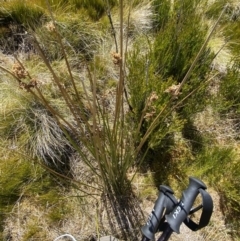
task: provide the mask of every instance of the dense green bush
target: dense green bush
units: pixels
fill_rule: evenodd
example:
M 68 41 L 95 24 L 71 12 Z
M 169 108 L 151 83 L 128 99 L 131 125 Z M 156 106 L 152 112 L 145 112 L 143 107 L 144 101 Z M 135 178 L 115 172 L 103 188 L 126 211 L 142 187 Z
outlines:
M 154 131 L 149 137 L 148 141 L 151 147 L 157 147 L 165 137 L 171 133 L 182 130 L 186 126 L 185 122 L 193 117 L 195 113 L 201 111 L 206 106 L 207 100 L 207 79 L 210 72 L 210 66 L 213 56 L 210 50 L 206 48 L 201 53 L 190 74 L 185 82 L 181 87 L 181 91 L 175 96 L 175 92 L 188 72 L 205 41 L 207 33 L 207 29 L 202 22 L 200 3 L 188 0 L 174 2 L 171 12 L 165 5 L 159 4 L 158 9 L 164 12 L 162 16 L 170 16 L 165 18 L 164 23 L 154 35 L 155 37 L 153 41 L 149 39 L 142 37 L 141 44 L 135 46 L 133 51 L 128 54 L 128 61 L 129 75 L 127 80 L 127 84 L 130 95 L 130 104 L 134 110 L 133 118 L 138 125 L 137 129 L 140 133 L 141 139 L 154 125 Z M 141 51 L 143 45 L 145 50 Z
M 222 78 L 220 82 L 219 95 L 220 97 L 222 97 L 217 99 L 219 108 L 222 113 L 230 113 L 234 114 L 234 113 L 239 116 L 240 112 L 240 104 L 239 106 L 240 100 L 240 88 L 239 90 L 240 83 L 239 60 L 237 63 L 236 60 L 232 67 L 229 68 L 226 74 Z
M 165 28 L 166 23 L 168 22 L 169 18 L 171 18 L 171 1 L 167 0 L 162 0 L 164 1 L 158 0 L 154 0 L 152 4 L 153 4 L 154 15 L 153 20 L 153 28 L 157 31 L 160 29 Z
M 234 237 L 239 237 L 239 221 L 240 207 L 239 203 L 240 203 L 239 191 L 240 179 L 239 181 L 240 169 L 238 164 L 239 162 L 239 157 L 233 148 L 209 145 L 205 147 L 203 151 L 198 154 L 195 162 L 189 162 L 189 172 L 206 180 L 207 180 L 210 185 L 215 187 L 218 191 L 220 195 L 221 201 L 220 199 L 222 209 L 226 218 L 226 224 L 231 231 Z
M 166 78 L 171 76 L 179 82 L 182 80 L 198 53 L 206 38 L 207 29 L 202 22 L 202 18 L 201 13 L 198 12 L 202 3 L 194 4 L 195 1 L 189 1 L 186 0 L 182 1 L 176 1 L 172 15 L 166 23 L 164 27 L 159 30 L 155 39 L 154 46 L 154 58 L 156 66 L 156 72 Z M 206 49 L 200 58 L 200 61 L 196 65 L 193 74 L 200 79 L 204 79 L 206 72 L 209 67 L 208 51 Z

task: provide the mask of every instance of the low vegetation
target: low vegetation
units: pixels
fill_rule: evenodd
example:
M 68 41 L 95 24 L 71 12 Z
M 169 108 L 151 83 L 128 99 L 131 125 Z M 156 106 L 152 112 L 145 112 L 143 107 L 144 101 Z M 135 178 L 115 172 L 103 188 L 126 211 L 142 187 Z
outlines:
M 190 175 L 199 177 L 220 196 L 220 208 L 225 217 L 225 233 L 229 239 L 239 240 L 240 196 L 238 192 L 239 184 L 239 82 L 239 46 L 238 42 L 240 19 L 239 3 L 232 1 L 200 1 L 185 0 L 181 1 L 156 0 L 152 1 L 76 0 L 48 1 L 34 0 L 11 0 L 2 3 L 0 10 L 0 45 L 1 51 L 0 76 L 0 150 L 1 194 L 0 209 L 3 214 L 0 221 L 2 241 L 11 237 L 15 240 L 50 240 L 64 232 L 71 233 L 81 240 L 95 240 L 101 235 L 112 234 L 123 239 L 137 240 L 141 226 L 145 220 L 145 207 L 153 204 L 156 198 L 156 191 L 159 184 L 169 184 L 179 196 Z M 195 240 L 206 240 L 204 230 Z M 23 224 L 13 226 L 15 218 Z M 218 227 L 216 216 L 211 226 Z M 216 233 L 222 234 L 222 230 L 216 227 Z M 222 44 L 216 49 L 217 39 Z M 229 58 L 224 58 L 227 51 Z

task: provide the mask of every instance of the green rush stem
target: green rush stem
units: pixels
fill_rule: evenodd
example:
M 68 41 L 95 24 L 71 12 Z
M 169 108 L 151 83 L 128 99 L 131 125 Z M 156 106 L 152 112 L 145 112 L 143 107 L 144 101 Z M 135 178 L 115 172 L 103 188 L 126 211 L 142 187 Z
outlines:
M 79 129 L 80 129 L 83 134 L 84 132 L 83 127 L 82 127 L 78 117 L 75 112 L 78 112 L 78 110 L 73 108 L 74 104 L 73 104 L 71 99 L 66 91 L 62 86 L 58 78 L 50 64 L 42 50 L 34 35 L 35 41 L 35 43 L 44 62 L 47 67 L 51 73 L 53 77 L 54 83 L 56 83 L 67 105 L 75 119 Z
M 52 174 L 63 179 L 63 180 L 67 180 L 74 183 L 74 184 L 78 185 L 82 185 L 96 190 L 101 191 L 102 191 L 102 190 L 98 188 L 82 182 L 80 182 L 71 178 L 70 178 L 67 176 L 57 172 L 49 167 L 45 165 L 40 162 L 37 163 L 42 166 L 42 167 L 46 169 Z M 82 190 L 83 189 L 79 189 L 83 192 L 89 195 L 97 195 L 95 194 L 88 194 L 87 192 Z
M 58 31 L 55 31 L 56 35 L 57 35 L 58 41 L 61 47 L 62 53 L 63 53 L 66 65 L 67 66 L 70 77 L 71 82 L 74 88 L 75 93 L 77 96 L 78 100 L 80 100 L 80 99 L 76 86 L 74 79 L 72 75 L 72 72 L 70 67 L 69 62 L 67 58 L 65 50 L 62 42 L 61 37 Z M 48 0 L 46 0 L 46 2 L 48 9 L 50 13 L 51 18 L 52 18 L 55 29 L 57 29 L 57 27 L 55 19 L 52 12 L 51 7 Z
M 119 65 L 119 82 L 117 87 L 116 96 L 115 112 L 115 116 L 113 128 L 113 135 L 117 136 L 117 132 L 116 134 L 118 128 L 121 110 L 122 107 L 123 109 L 123 94 L 124 84 L 123 65 L 123 0 L 120 0 L 120 7 L 119 5 L 120 11 L 120 55 L 121 59 Z
M 62 52 L 64 56 L 65 62 L 69 73 L 70 79 L 76 95 L 78 100 L 80 100 L 80 97 L 78 92 L 76 86 L 72 73 L 69 63 L 66 53 L 65 49 L 62 42 L 61 37 L 58 31 L 56 31 L 57 36 L 59 44 L 60 44 Z M 55 25 L 55 20 L 54 23 Z M 56 24 L 55 27 L 56 29 Z

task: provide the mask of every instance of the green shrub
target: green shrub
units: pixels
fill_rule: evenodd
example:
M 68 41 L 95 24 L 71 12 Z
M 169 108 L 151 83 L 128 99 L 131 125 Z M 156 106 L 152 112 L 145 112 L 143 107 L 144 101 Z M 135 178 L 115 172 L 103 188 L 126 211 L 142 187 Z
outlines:
M 225 220 L 226 224 L 233 233 L 233 236 L 239 237 L 239 224 L 240 204 L 239 188 L 240 182 L 239 177 L 240 173 L 239 162 L 239 157 L 233 148 L 226 148 L 218 146 L 213 146 L 209 145 L 208 148 L 206 145 L 205 149 L 196 156 L 196 161 L 188 163 L 190 167 L 189 172 L 193 175 L 200 177 L 208 182 L 211 186 L 216 188 L 220 195 L 221 199 L 221 206 L 223 210 L 224 214 L 226 218 Z
M 173 15 L 166 23 L 165 27 L 160 29 L 155 39 L 153 52 L 154 54 L 154 59 L 156 66 L 156 72 L 165 78 L 172 77 L 178 81 L 181 81 L 186 74 L 194 59 L 197 55 L 206 38 L 207 28 L 202 23 L 202 16 L 198 9 L 201 7 L 200 3 L 195 4 L 195 1 L 185 0 L 183 1 L 176 1 L 172 15 Z M 200 59 L 200 60 L 196 65 L 194 69 L 194 73 L 198 78 L 203 79 L 209 67 L 209 59 L 208 50 L 205 50 Z
M 127 57 L 129 72 L 128 78 L 126 83 L 129 90 L 130 104 L 133 110 L 132 118 L 137 125 L 136 129 L 142 143 L 146 140 L 151 148 L 158 147 L 165 137 L 169 136 L 173 133 L 182 130 L 193 116 L 196 113 L 203 110 L 207 102 L 207 80 L 213 55 L 209 49 L 205 48 L 199 53 L 200 50 L 204 44 L 207 34 L 207 28 L 203 25 L 200 8 L 202 5 L 194 1 L 186 0 L 184 1 L 175 1 L 171 11 L 166 13 L 172 16 L 165 19 L 164 26 L 160 28 L 156 34 L 152 45 L 150 40 L 142 37 Z M 181 81 L 185 80 L 181 87 L 181 91 L 175 96 L 175 92 L 180 86 Z M 164 12 L 164 4 L 159 6 Z M 198 62 L 194 61 L 198 55 Z M 191 67 L 191 72 L 188 72 Z
M 222 113 L 231 113 L 231 112 L 236 114 L 236 118 L 240 113 L 240 104 L 239 106 L 240 100 L 240 93 L 239 86 L 240 74 L 239 70 L 240 64 L 239 66 L 239 61 L 235 61 L 235 62 L 232 67 L 229 68 L 226 74 L 221 78 L 219 92 L 219 96 L 222 97 L 215 100 L 218 102 L 218 107 Z
M 130 104 L 132 108 L 132 112 L 130 115 L 132 119 L 135 124 L 136 135 L 138 135 L 137 139 L 140 141 L 148 130 L 157 116 L 162 112 L 162 115 L 158 117 L 158 120 L 155 125 L 155 131 L 149 136 L 148 142 L 151 148 L 157 147 L 166 136 L 171 133 L 178 130 L 179 125 L 184 124 L 178 119 L 178 115 L 170 110 L 171 107 L 168 109 L 165 108 L 166 104 L 170 101 L 170 95 L 165 92 L 169 86 L 174 85 L 174 81 L 171 77 L 165 81 L 161 80 L 161 76 L 155 76 L 154 69 L 151 65 L 149 67 L 148 65 L 151 61 L 149 53 L 147 53 L 143 56 L 140 49 L 135 45 L 135 50 L 130 53 L 128 57 L 128 63 L 129 73 L 127 81 L 127 85 L 130 95 Z
M 157 30 L 164 28 L 165 28 L 166 23 L 168 22 L 169 18 L 171 18 L 171 1 L 167 0 L 162 1 L 160 0 L 154 0 L 152 4 L 153 6 L 154 15 L 153 24 L 154 29 Z

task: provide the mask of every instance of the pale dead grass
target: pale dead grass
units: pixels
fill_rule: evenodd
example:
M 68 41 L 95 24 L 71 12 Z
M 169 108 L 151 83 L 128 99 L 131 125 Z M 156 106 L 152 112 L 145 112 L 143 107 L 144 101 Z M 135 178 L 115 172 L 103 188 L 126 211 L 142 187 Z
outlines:
M 210 139 L 210 135 L 213 142 L 214 143 L 220 145 L 220 146 L 229 147 L 239 146 L 239 141 L 237 141 L 237 137 L 238 138 L 240 133 L 239 132 L 237 128 L 237 125 L 236 120 L 232 119 L 231 117 L 225 116 L 225 118 L 221 118 L 220 115 L 209 106 L 202 112 L 197 114 L 195 120 L 195 125 L 201 133 L 206 134 Z
M 88 240 L 96 234 L 96 220 L 97 216 L 92 212 L 96 211 L 94 201 L 89 204 L 81 204 L 76 197 L 78 193 L 74 192 L 75 198 L 73 197 L 70 199 L 66 199 L 66 206 L 72 205 L 74 208 L 73 212 L 62 219 L 60 223 L 53 223 L 49 225 L 49 221 L 47 217 L 50 208 L 46 206 L 45 208 L 38 205 L 31 200 L 27 199 L 19 200 L 16 204 L 11 213 L 5 221 L 5 227 L 4 232 L 7 237 L 11 237 L 13 241 L 34 240 L 39 240 L 52 241 L 57 237 L 65 233 L 71 233 L 78 240 Z M 36 233 L 32 232 L 32 237 L 27 239 L 23 239 L 32 231 L 30 230 L 36 230 Z
M 225 219 L 221 211 L 220 204 L 220 199 L 219 194 L 212 188 L 208 190 L 213 200 L 214 206 L 214 208 L 213 213 L 209 225 L 201 230 L 194 232 L 189 229 L 183 224 L 181 226 L 180 230 L 180 234 L 174 234 L 170 240 L 173 241 L 223 241 L 227 241 L 225 240 L 231 241 L 232 239 L 230 235 L 228 233 L 229 231 L 225 225 L 224 221 Z
M 214 59 L 212 63 L 212 68 L 222 73 L 226 73 L 227 69 L 227 68 L 231 66 L 231 60 L 233 56 L 232 56 L 231 52 L 228 48 L 228 44 L 230 43 L 227 43 L 223 36 L 221 36 L 220 30 L 217 35 L 213 36 L 209 42 L 209 44 L 208 44 L 211 49 L 215 54 L 216 57 Z
M 9 214 L 5 221 L 4 233 L 6 237 L 9 237 L 9 240 L 19 241 L 23 241 L 24 239 L 30 231 L 30 229 L 34 230 L 41 231 L 40 234 L 39 238 L 44 238 L 42 239 L 50 240 L 48 235 L 50 234 L 49 230 L 50 228 L 47 223 L 45 218 L 46 212 L 46 210 L 40 209 L 38 205 L 34 204 L 31 200 L 31 199 L 20 198 L 16 203 L 13 209 L 12 210 L 11 214 Z
M 130 18 L 130 22 L 134 27 L 136 31 L 141 33 L 141 34 L 150 30 L 151 30 L 152 27 L 153 15 L 154 17 L 153 12 L 152 5 L 151 1 L 144 1 L 141 3 L 131 11 Z

